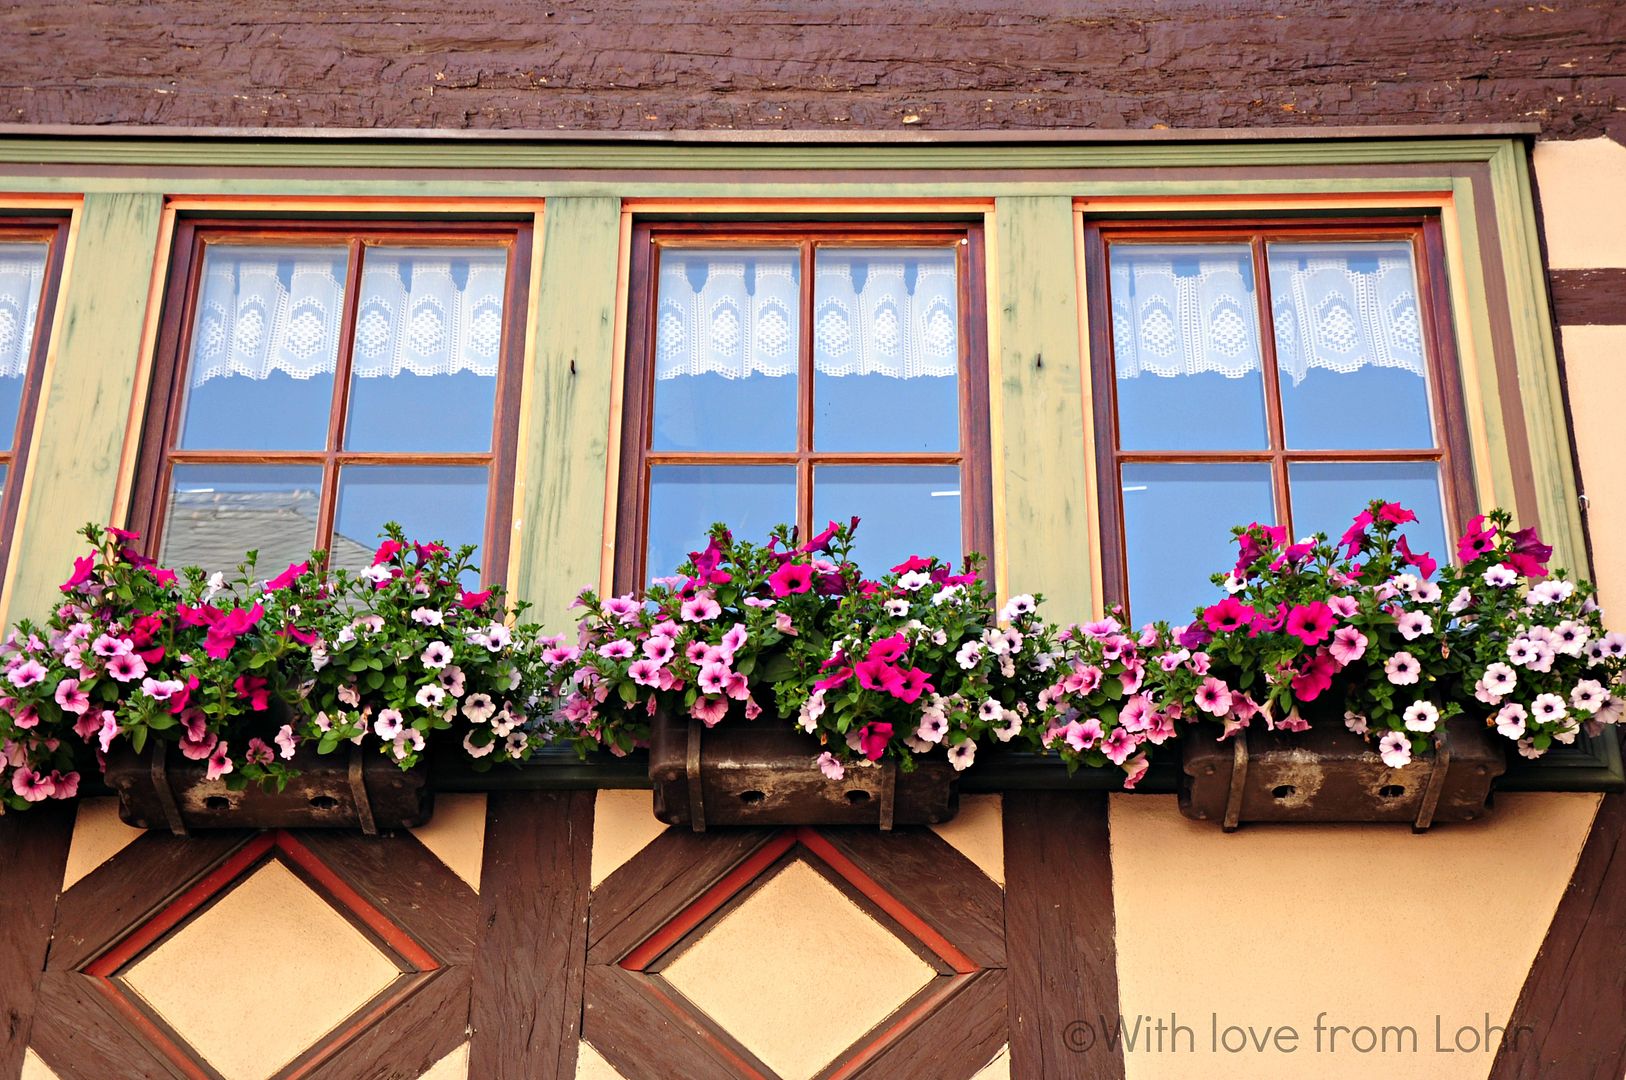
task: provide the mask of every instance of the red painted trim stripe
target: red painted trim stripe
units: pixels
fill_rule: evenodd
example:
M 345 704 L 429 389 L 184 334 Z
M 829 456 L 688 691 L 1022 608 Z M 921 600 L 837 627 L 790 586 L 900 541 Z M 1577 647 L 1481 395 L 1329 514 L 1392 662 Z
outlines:
M 663 982 L 658 976 L 644 975 L 640 980 L 646 993 L 664 1006 L 682 1022 L 696 1027 L 708 1046 L 726 1058 L 744 1080 L 771 1080 L 734 1051 L 732 1047 L 718 1037 L 705 1025 L 699 1022 L 700 1013 L 696 1009 L 682 1005 L 663 989 Z
M 803 826 L 796 829 L 796 839 L 826 863 L 913 935 L 959 974 L 970 974 L 982 970 L 971 958 L 957 948 L 913 911 L 881 886 L 812 827 Z
M 260 834 L 249 841 L 154 916 L 81 969 L 84 973 L 104 979 L 109 978 L 237 878 L 272 848 L 275 838 L 270 834 Z
M 399 926 L 366 900 L 340 876 L 289 833 L 280 831 L 274 835 L 277 850 L 302 869 L 330 893 L 332 897 L 352 912 L 418 972 L 428 972 L 441 968 L 439 962 Z
M 92 982 L 127 1022 L 155 1049 L 165 1057 L 190 1080 L 211 1080 L 211 1074 L 203 1070 L 192 1057 L 182 1050 L 168 1034 L 132 1002 L 110 978 L 96 976 Z
M 845 1080 L 854 1075 L 922 1020 L 940 1007 L 957 993 L 971 978 L 970 973 L 939 978 L 940 985 L 927 995 L 919 999 L 913 1007 L 897 1016 L 876 1038 L 865 1044 L 843 1061 L 839 1068 L 829 1074 L 823 1080 Z
M 663 954 L 724 904 L 794 846 L 798 838 L 796 831 L 787 829 L 773 837 L 711 886 L 686 908 L 681 911 L 619 961 L 619 966 L 626 970 L 643 972 Z

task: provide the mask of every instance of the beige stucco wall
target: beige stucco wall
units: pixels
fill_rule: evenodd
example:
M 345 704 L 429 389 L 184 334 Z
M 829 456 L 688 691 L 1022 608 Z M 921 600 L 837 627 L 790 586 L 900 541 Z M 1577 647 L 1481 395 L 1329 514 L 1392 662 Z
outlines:
M 1489 820 L 1417 834 L 1391 826 L 1250 826 L 1230 835 L 1179 816 L 1173 797 L 1115 796 L 1110 807 L 1122 1015 L 1126 1023 L 1178 1022 L 1192 1033 L 1166 1037 L 1162 1051 L 1143 1042 L 1125 1055 L 1129 1080 L 1281 1080 L 1385 1077 L 1389 1080 L 1469 1080 L 1487 1075 L 1496 1043 L 1471 1053 L 1435 1053 L 1436 1016 L 1449 1048 L 1457 1028 L 1503 1024 L 1508 1017 L 1583 843 L 1599 798 L 1589 794 L 1503 795 Z M 1354 1027 L 1413 1029 L 1391 1037 L 1390 1053 L 1356 1051 Z M 1269 1035 L 1270 1045 L 1229 1053 L 1223 1045 Z M 1318 1015 L 1326 1028 L 1343 1024 L 1350 1032 L 1315 1031 Z M 1080 1018 L 1100 1027 L 1093 1002 Z

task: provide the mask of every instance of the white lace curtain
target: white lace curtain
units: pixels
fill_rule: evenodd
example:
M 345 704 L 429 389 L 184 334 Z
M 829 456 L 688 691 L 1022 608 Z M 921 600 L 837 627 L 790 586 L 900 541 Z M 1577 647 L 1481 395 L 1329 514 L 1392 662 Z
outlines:
M 27 370 L 38 320 L 48 250 L 45 244 L 8 243 L 0 245 L 0 378 L 22 378 Z
M 263 380 L 276 370 L 299 380 L 335 372 L 339 351 L 347 255 L 342 250 L 214 246 L 207 249 L 191 361 L 191 383 L 197 386 L 224 374 Z M 364 257 L 352 366 L 358 377 L 392 377 L 406 371 L 425 376 L 469 372 L 488 377 L 496 376 L 500 350 L 506 263 L 504 252 L 487 250 L 369 248 Z
M 878 374 L 896 378 L 956 376 L 959 362 L 958 284 L 954 251 L 899 251 L 880 254 L 821 251 L 816 261 L 813 330 L 815 368 L 822 375 Z M 661 256 L 656 341 L 656 378 L 714 374 L 729 378 L 793 375 L 797 368 L 800 318 L 799 257 L 794 253 L 668 251 Z
M 1256 300 L 1250 284 L 1248 253 L 1218 248 L 1119 248 L 1114 251 L 1110 274 L 1116 375 L 1123 380 L 1144 373 L 1162 377 L 1208 373 L 1239 379 L 1259 369 L 1261 355 Z M 1395 244 L 1356 253 L 1318 247 L 1296 255 L 1292 248 L 1271 250 L 1272 317 L 1279 370 L 1297 386 L 1313 367 L 1348 374 L 1367 366 L 1407 370 L 1422 378 L 1426 368 L 1414 274 L 1408 250 Z

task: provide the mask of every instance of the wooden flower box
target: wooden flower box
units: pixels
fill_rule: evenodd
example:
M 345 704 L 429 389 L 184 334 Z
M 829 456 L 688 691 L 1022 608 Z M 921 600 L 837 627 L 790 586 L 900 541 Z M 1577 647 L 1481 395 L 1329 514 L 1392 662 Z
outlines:
M 755 825 L 871 825 L 887 830 L 895 826 L 939 823 L 952 819 L 958 808 L 958 775 L 943 758 L 919 759 L 913 772 L 904 772 L 891 762 L 871 767 L 849 765 L 842 781 L 827 780 L 815 763 L 822 749 L 813 738 L 766 717 L 754 722 L 732 717 L 711 730 L 696 720 L 671 717 L 662 712 L 654 718 L 649 758 L 655 817 L 671 825 L 687 825 L 698 832 L 714 826 Z
M 1410 823 L 1419 832 L 1438 822 L 1475 821 L 1491 812 L 1491 784 L 1507 767 L 1505 749 L 1480 721 L 1461 717 L 1451 721 L 1433 752 L 1398 770 L 1385 764 L 1375 748 L 1337 722 L 1326 719 L 1303 733 L 1278 733 L 1250 729 L 1245 736 L 1218 743 L 1212 734 L 1193 733 L 1184 740 L 1179 808 L 1187 818 L 1216 822 L 1229 832 L 1246 822 Z
M 280 793 L 253 782 L 240 790 L 230 790 L 224 778 L 207 779 L 206 762 L 186 759 L 171 745 L 154 740 L 140 754 L 126 745 L 107 755 L 105 780 L 118 794 L 122 821 L 138 828 L 167 829 L 181 836 L 194 829 L 233 828 L 333 828 L 359 830 L 368 834 L 423 825 L 432 814 L 432 792 L 427 788 L 428 770 L 423 762 L 405 772 L 375 750 L 350 746 L 332 754 L 318 755 L 313 747 L 301 747 L 289 764 L 299 772 Z

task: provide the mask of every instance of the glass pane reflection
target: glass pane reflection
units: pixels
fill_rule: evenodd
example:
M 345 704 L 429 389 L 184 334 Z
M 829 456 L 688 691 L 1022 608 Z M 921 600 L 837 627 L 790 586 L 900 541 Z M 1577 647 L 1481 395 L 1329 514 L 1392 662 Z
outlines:
M 0 452 L 12 450 L 22 395 L 33 354 L 49 248 L 42 242 L 0 243 Z
M 1235 244 L 1112 244 L 1109 249 L 1113 344 L 1120 448 L 1127 450 L 1214 450 L 1259 449 L 1267 446 L 1266 414 L 1255 288 L 1249 247 Z
M 345 444 L 349 450 L 483 452 L 490 449 L 502 336 L 508 252 L 500 248 L 375 248 L 369 249 L 364 258 L 356 324 Z
M 853 555 L 867 577 L 877 577 L 912 555 L 937 556 L 957 564 L 962 554 L 962 498 L 959 466 L 818 466 L 814 474 L 814 526 L 821 529 L 828 520 L 846 521 L 854 514 L 860 518 Z
M 321 450 L 327 442 L 348 258 L 345 247 L 311 247 L 210 245 L 206 249 L 185 377 L 186 384 L 178 446 L 187 449 Z
M 1435 445 L 1427 365 L 1411 246 L 1403 242 L 1352 242 L 1344 243 L 1275 243 L 1267 247 L 1280 387 L 1287 446 L 1298 449 L 1372 449 L 1423 448 Z
M 1263 463 L 1194 464 L 1127 464 L 1122 465 L 1122 493 L 1129 582 L 1129 605 L 1135 624 L 1165 619 L 1176 625 L 1189 621 L 1196 605 L 1215 602 L 1220 594 L 1210 580 L 1212 574 L 1232 568 L 1237 550 L 1229 529 L 1255 521 L 1273 524 L 1274 512 L 1270 465 Z
M 1419 521 L 1402 527 L 1414 552 L 1428 552 L 1442 564 L 1450 561 L 1452 549 L 1447 546 L 1442 488 L 1438 465 L 1433 462 L 1317 462 L 1292 464 L 1289 468 L 1294 528 L 1301 538 L 1321 530 L 1336 541 L 1353 519 L 1374 497 L 1398 503 L 1417 514 Z
M 478 547 L 483 541 L 486 521 L 488 469 L 478 466 L 373 466 L 349 465 L 340 470 L 330 565 L 356 570 L 370 566 L 385 522 L 399 522 L 410 541 L 441 541 L 454 550 L 467 543 Z
M 231 571 L 249 550 L 258 550 L 258 569 L 263 577 L 273 576 L 292 562 L 303 561 L 317 544 L 316 529 L 322 470 L 320 466 L 267 466 L 198 464 L 173 467 L 162 539 L 160 561 L 172 567 L 197 566 L 210 571 Z
M 656 466 L 651 469 L 645 580 L 674 574 L 689 552 L 703 549 L 711 524 L 722 521 L 741 539 L 764 544 L 770 527 L 795 521 L 796 469 L 792 466 Z
M 749 249 L 667 249 L 660 251 L 655 326 L 655 376 L 651 449 L 657 450 L 740 451 L 778 451 L 795 449 L 800 319 L 800 254 L 795 250 Z
M 814 445 L 824 451 L 954 451 L 959 445 L 958 384 L 960 346 L 956 249 L 862 249 L 820 248 L 815 255 L 814 321 L 815 403 Z

